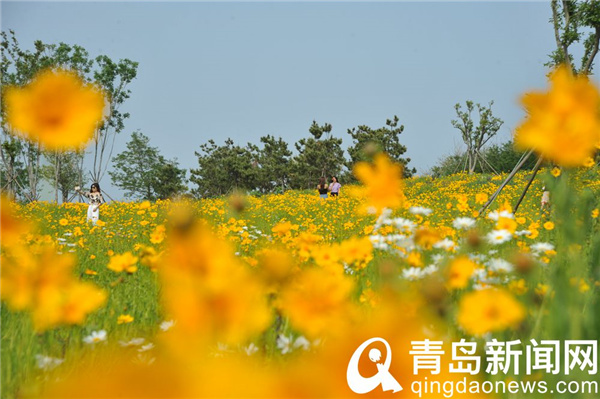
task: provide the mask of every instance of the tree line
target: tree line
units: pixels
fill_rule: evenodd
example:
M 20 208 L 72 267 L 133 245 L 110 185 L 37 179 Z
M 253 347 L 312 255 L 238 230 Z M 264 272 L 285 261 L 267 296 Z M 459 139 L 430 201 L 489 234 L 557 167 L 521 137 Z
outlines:
M 347 150 L 349 157 L 345 156 L 341 138 L 333 135 L 331 124 L 325 123 L 320 125 L 314 120 L 308 130 L 309 136 L 294 143 L 295 154 L 283 138 L 270 135 L 262 136 L 259 144 L 248 143 L 241 145 L 228 138 L 221 146 L 211 139 L 203 143 L 195 153 L 198 162 L 197 167 L 189 170 L 189 180 L 185 179 L 187 170 L 180 168 L 176 160 L 167 161 L 160 153 L 159 149 L 150 145 L 150 139 L 139 131 L 133 133 L 125 151 L 114 157 L 113 171 L 109 171 L 113 184 L 123 190 L 128 198 L 152 200 L 171 197 L 187 193 L 199 198 L 223 195 L 233 191 L 243 191 L 257 194 L 282 192 L 289 189 L 310 189 L 315 187 L 319 178 L 335 176 L 345 182 L 354 182 L 351 171 L 355 163 L 369 159 L 377 152 L 384 151 L 397 162 L 403 164 L 405 177 L 410 177 L 417 170 L 408 166 L 410 159 L 403 156 L 407 148 L 400 143 L 399 136 L 405 128 L 399 124 L 399 118 L 395 116 L 386 121 L 384 126 L 376 129 L 363 125 L 347 130 L 353 142 Z M 186 184 L 187 180 L 194 186 L 188 191 Z

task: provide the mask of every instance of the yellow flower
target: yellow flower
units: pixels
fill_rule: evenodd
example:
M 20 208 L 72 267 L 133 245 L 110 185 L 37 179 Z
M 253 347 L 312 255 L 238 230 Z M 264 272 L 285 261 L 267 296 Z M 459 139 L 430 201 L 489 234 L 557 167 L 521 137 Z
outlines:
M 0 277 L 0 295 L 10 308 L 17 311 L 27 310 L 31 312 L 35 330 L 39 332 L 64 324 L 81 324 L 89 313 L 93 312 L 103 305 L 106 299 L 106 293 L 90 283 L 82 282 L 71 273 L 76 262 L 74 258 L 67 255 L 58 255 L 53 247 L 47 247 L 41 248 L 39 253 L 34 253 L 30 248 L 20 247 L 12 247 L 9 253 L 2 254 L 2 273 Z
M 597 218 L 599 215 L 600 214 L 600 210 L 596 208 L 592 211 L 591 216 L 593 218 Z
M 97 272 L 90 269 L 86 269 L 84 273 L 87 275 L 95 275 L 99 274 Z
M 343 329 L 348 321 L 348 314 L 351 308 L 350 295 L 352 294 L 353 284 L 344 274 L 332 273 L 322 269 L 311 269 L 303 272 L 291 286 L 282 293 L 281 304 L 282 310 L 290 319 L 291 323 L 309 337 L 314 338 L 327 334 L 336 333 Z
M 97 220 L 96 222 L 96 226 L 102 227 L 106 225 L 106 223 L 101 220 Z
M 423 261 L 420 253 L 416 251 L 411 251 L 413 252 L 410 252 L 407 258 L 407 262 L 410 266 L 415 267 L 422 267 L 423 265 Z
M 159 244 L 163 241 L 165 237 L 165 233 L 166 229 L 164 225 L 158 225 L 150 236 L 150 242 L 154 244 Z
M 28 231 L 26 223 L 23 222 L 16 216 L 15 203 L 3 194 L 0 200 L 0 236 L 2 245 L 7 246 L 7 247 L 18 241 L 20 237 Z
M 544 229 L 549 230 L 553 230 L 555 226 L 553 222 L 549 221 L 543 224 Z
M 65 226 L 69 224 L 68 220 L 64 218 L 63 218 L 59 220 L 59 224 L 62 226 Z
M 118 315 L 117 324 L 123 324 L 130 323 L 134 321 L 134 317 L 130 316 L 132 315 L 127 315 L 123 314 L 119 316 Z
M 465 288 L 468 284 L 470 279 L 474 272 L 478 268 L 477 264 L 465 256 L 460 256 L 453 260 L 449 266 L 448 277 L 448 284 L 449 288 L 454 289 L 460 289 Z
M 112 270 L 116 272 L 120 272 L 125 271 L 129 273 L 133 273 L 137 270 L 137 266 L 135 266 L 139 258 L 134 256 L 129 252 L 125 252 L 127 253 L 112 256 L 110 260 L 108 266 L 107 264 L 108 269 Z
M 561 175 L 561 171 L 560 168 L 556 167 L 554 167 L 551 172 L 552 176 L 557 177 L 558 177 Z
M 496 225 L 496 230 L 506 230 L 512 233 L 516 232 L 517 225 L 517 221 L 514 220 L 510 218 L 500 217 Z
M 485 204 L 488 200 L 488 195 L 485 193 L 480 193 L 476 194 L 476 203 L 479 204 Z
M 270 321 L 270 312 L 263 294 L 263 287 L 254 274 L 248 272 L 246 267 L 234 253 L 227 242 L 216 237 L 205 223 L 194 221 L 189 215 L 187 220 L 180 220 L 170 230 L 165 256 L 161 257 L 158 269 L 162 284 L 162 296 L 166 312 L 177 321 L 182 338 L 200 339 L 216 339 L 224 343 L 239 343 L 246 340 L 250 335 L 263 331 Z
M 420 227 L 415 233 L 414 240 L 417 245 L 425 249 L 431 249 L 434 244 L 441 240 L 440 236 L 435 230 L 425 227 Z
M 371 240 L 367 237 L 361 238 L 352 238 L 339 244 L 339 253 L 341 258 L 344 263 L 349 264 L 358 263 L 363 268 L 373 257 L 372 253 L 373 247 Z
M 528 288 L 526 282 L 524 279 L 519 279 L 517 280 L 512 280 L 508 285 L 509 290 L 515 294 L 518 295 L 523 295 L 528 292 Z
M 595 160 L 591 157 L 589 157 L 584 161 L 583 166 L 590 168 L 594 166 L 596 164 Z
M 542 157 L 564 167 L 576 167 L 582 165 L 588 157 L 593 156 L 600 141 L 600 95 L 597 89 L 586 76 L 573 76 L 566 67 L 561 66 L 551 74 L 551 90 L 545 93 L 534 92 L 526 94 L 521 100 L 528 114 L 524 122 L 516 129 L 515 144 L 518 148 L 524 150 L 533 149 Z
M 535 288 L 535 292 L 537 295 L 542 297 L 546 295 L 549 291 L 549 286 L 541 283 L 538 283 L 537 287 Z
M 279 236 L 284 236 L 291 232 L 293 230 L 297 230 L 299 226 L 295 225 L 288 221 L 284 221 L 286 222 L 281 222 L 277 224 L 272 228 L 272 232 Z
M 6 105 L 7 119 L 11 133 L 22 134 L 30 140 L 35 142 L 39 141 L 46 147 L 52 149 L 60 149 L 80 147 L 91 139 L 103 116 L 105 101 L 103 93 L 96 87 L 85 83 L 74 73 L 63 70 L 47 70 L 37 75 L 26 87 L 7 87 L 4 99 Z
M 374 208 L 377 212 L 381 212 L 385 208 L 389 208 L 393 209 L 398 208 L 402 205 L 405 199 L 403 191 L 403 174 L 402 165 L 392 162 L 387 155 L 380 153 L 375 158 L 373 164 L 362 162 L 357 163 L 354 168 L 354 174 L 365 187 L 366 193 L 368 200 L 368 205 Z
M 468 293 L 464 295 L 459 304 L 458 319 L 458 324 L 468 333 L 472 335 L 479 336 L 491 332 L 502 331 L 507 329 L 516 327 L 524 318 L 526 314 L 524 307 L 511 295 L 507 291 L 500 289 L 486 289 Z

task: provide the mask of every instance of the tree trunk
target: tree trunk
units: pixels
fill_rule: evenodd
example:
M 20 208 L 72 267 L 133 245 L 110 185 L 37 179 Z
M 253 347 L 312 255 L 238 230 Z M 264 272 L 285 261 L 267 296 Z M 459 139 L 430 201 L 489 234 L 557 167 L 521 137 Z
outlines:
M 58 203 L 58 196 L 59 186 L 60 166 L 60 158 L 58 150 L 55 154 L 55 180 L 54 184 L 55 188 L 55 201 L 57 205 Z

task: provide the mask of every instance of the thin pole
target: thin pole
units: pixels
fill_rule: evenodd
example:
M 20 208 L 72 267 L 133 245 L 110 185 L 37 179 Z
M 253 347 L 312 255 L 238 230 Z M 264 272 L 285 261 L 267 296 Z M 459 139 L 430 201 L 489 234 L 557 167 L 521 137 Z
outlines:
M 482 215 L 484 210 L 487 209 L 500 193 L 503 189 L 512 179 L 525 163 L 528 158 L 533 154 L 533 150 L 530 150 L 522 156 L 518 164 L 514 167 L 512 172 L 509 174 L 505 180 L 496 191 L 490 198 L 482 207 L 478 212 L 479 215 Z
M 534 168 L 533 173 L 518 201 L 514 208 L 513 213 L 515 215 L 517 211 L 526 194 L 536 175 L 541 166 L 543 159 L 544 158 L 540 157 L 537 162 Z

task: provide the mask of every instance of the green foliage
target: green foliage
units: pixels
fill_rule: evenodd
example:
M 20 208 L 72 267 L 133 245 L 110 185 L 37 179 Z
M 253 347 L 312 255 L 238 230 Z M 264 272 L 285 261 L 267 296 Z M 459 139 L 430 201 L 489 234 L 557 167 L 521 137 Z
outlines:
M 217 145 L 212 139 L 200 146 L 201 152 L 195 152 L 198 160 L 198 168 L 190 170 L 190 181 L 198 186 L 191 192 L 198 197 L 209 197 L 223 195 L 233 190 L 251 190 L 256 187 L 258 171 L 256 148 L 250 145 L 243 147 L 236 145 L 232 139 L 228 138 L 223 146 Z
M 158 148 L 149 146 L 149 138 L 140 132 L 134 132 L 126 145 L 127 149 L 113 158 L 114 170 L 109 172 L 113 182 L 116 186 L 126 191 L 125 196 L 130 198 L 147 200 L 164 199 L 185 192 L 186 188 L 184 184 L 185 170 L 179 169 L 175 160 L 167 161 L 160 154 Z
M 157 199 L 168 199 L 183 194 L 187 191 L 187 186 L 183 183 L 185 182 L 186 170 L 179 168 L 177 162 L 174 160 L 166 160 L 162 157 L 158 157 L 160 161 L 154 175 L 153 188 Z
M 399 140 L 399 135 L 405 130 L 403 125 L 398 126 L 399 119 L 395 114 L 393 119 L 386 119 L 386 126 L 376 129 L 370 127 L 365 125 L 360 125 L 347 131 L 353 140 L 353 144 L 348 148 L 350 158 L 346 165 L 350 171 L 357 162 L 371 160 L 373 154 L 381 151 L 385 152 L 395 161 L 404 165 L 404 177 L 410 177 L 417 172 L 415 168 L 408 168 L 407 165 L 410 161 L 410 158 L 403 158 L 402 155 L 407 151 L 406 146 L 402 145 Z
M 344 152 L 341 147 L 342 139 L 331 136 L 331 125 L 326 123 L 320 127 L 314 120 L 308 131 L 314 137 L 304 138 L 298 141 L 295 145 L 298 154 L 293 158 L 292 167 L 292 186 L 295 188 L 311 188 L 316 186 L 317 182 L 320 177 L 329 177 L 335 175 L 339 175 L 345 163 Z
M 550 61 L 544 65 L 553 68 L 564 63 L 576 74 L 588 75 L 592 73 L 594 59 L 598 52 L 600 39 L 600 2 L 596 0 L 576 1 L 565 1 L 551 0 L 552 17 L 550 21 L 554 28 L 557 49 L 549 55 Z M 577 66 L 570 46 L 581 43 L 581 48 L 576 49 L 575 52 L 582 55 L 579 65 Z
M 491 138 L 495 136 L 497 132 L 503 124 L 502 120 L 492 115 L 492 109 L 493 101 L 490 102 L 488 106 L 482 106 L 478 103 L 474 104 L 471 100 L 466 100 L 466 110 L 462 111 L 462 107 L 458 102 L 454 107 L 459 118 L 451 121 L 452 125 L 461 132 L 461 137 L 466 146 L 466 170 L 470 173 L 475 172 L 478 164 L 482 171 L 490 166 L 482 154 L 483 148 Z M 471 115 L 476 107 L 480 121 L 476 127 Z
M 482 170 L 480 164 L 477 164 L 473 172 L 476 173 L 483 173 L 487 171 L 492 170 L 497 173 L 510 173 L 520 160 L 524 153 L 515 149 L 512 141 L 508 141 L 500 144 L 495 144 L 488 147 L 483 150 L 482 155 L 488 165 L 486 169 Z M 465 152 L 460 152 L 442 158 L 436 166 L 432 167 L 430 172 L 433 177 L 437 177 L 447 176 L 466 170 L 467 162 L 467 156 Z M 530 157 L 525 163 L 521 169 L 524 170 L 531 170 L 535 167 L 536 157 Z
M 41 174 L 44 179 L 48 181 L 55 190 L 55 202 L 58 202 L 58 195 L 60 191 L 62 203 L 69 202 L 70 193 L 73 193 L 75 185 L 82 185 L 82 172 L 83 151 L 70 151 L 64 152 L 45 153 L 47 164 L 42 166 L 41 170 Z
M 260 140 L 263 145 L 263 149 L 254 148 L 254 152 L 258 154 L 258 162 L 259 166 L 257 181 L 259 190 L 263 193 L 272 192 L 276 190 L 284 191 L 289 185 L 290 181 L 290 169 L 292 152 L 288 149 L 288 145 L 280 136 L 277 140 L 272 136 L 268 135 L 260 138 Z
M 37 39 L 33 44 L 33 50 L 22 49 L 18 42 L 14 31 L 1 32 L 0 95 L 3 95 L 5 88 L 10 85 L 22 86 L 27 84 L 41 71 L 48 68 L 62 68 L 76 73 L 85 81 L 95 83 L 104 90 L 108 98 L 108 112 L 104 121 L 94 136 L 92 179 L 99 182 L 107 170 L 114 141 L 112 137 L 124 129 L 124 122 L 130 115 L 119 110 L 120 106 L 128 99 L 131 93 L 128 86 L 136 76 L 138 63 L 125 59 L 116 62 L 105 55 L 99 55 L 94 59 L 90 58 L 88 51 L 81 46 L 62 43 L 56 44 L 47 44 Z M 2 143 L 0 147 L 0 156 L 2 163 L 3 179 L 6 183 L 4 189 L 24 200 L 32 201 L 39 198 L 38 188 L 43 150 L 37 143 L 15 138 L 8 133 L 4 117 L 4 104 L 0 110 L 2 118 Z M 54 166 L 58 168 L 57 175 L 62 175 L 60 161 Z M 21 145 L 15 145 L 15 141 L 20 141 Z

